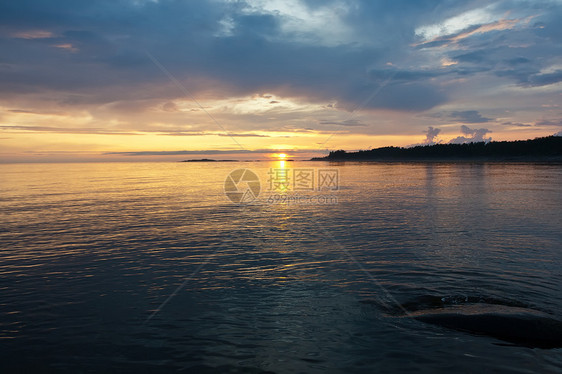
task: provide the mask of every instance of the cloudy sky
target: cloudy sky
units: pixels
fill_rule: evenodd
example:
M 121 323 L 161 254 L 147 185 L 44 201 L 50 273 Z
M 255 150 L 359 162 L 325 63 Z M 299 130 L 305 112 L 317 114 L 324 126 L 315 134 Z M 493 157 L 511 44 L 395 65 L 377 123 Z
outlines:
M 511 0 L 489 1 L 432 0 L 358 1 L 281 0 L 211 1 L 147 0 L 49 1 L 20 0 L 0 2 L 0 161 L 129 160 L 197 158 L 203 154 L 219 158 L 256 159 L 283 151 L 299 159 L 337 149 L 355 150 L 389 145 L 406 146 L 415 144 L 524 139 L 555 134 L 562 131 L 562 0 L 528 1 Z

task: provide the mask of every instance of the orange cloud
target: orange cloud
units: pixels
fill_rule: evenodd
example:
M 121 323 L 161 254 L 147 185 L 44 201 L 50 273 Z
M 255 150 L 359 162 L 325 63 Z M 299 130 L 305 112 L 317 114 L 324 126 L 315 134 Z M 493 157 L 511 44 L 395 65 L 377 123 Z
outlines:
M 428 40 L 426 40 L 420 43 L 413 44 L 414 47 L 429 45 L 435 42 L 445 42 L 439 45 L 441 47 L 445 47 L 477 34 L 481 34 L 493 31 L 508 30 L 513 29 L 520 24 L 528 24 L 532 19 L 536 17 L 535 15 L 524 18 L 512 19 L 501 19 L 497 21 L 480 25 L 476 27 L 471 28 L 467 31 L 462 31 L 455 34 L 445 35 L 440 35 Z
M 48 31 L 36 30 L 31 30 L 29 31 L 25 31 L 19 32 L 12 34 L 12 37 L 16 38 L 25 39 L 39 39 L 50 38 L 54 36 L 53 32 Z
M 520 22 L 527 23 L 535 16 L 531 16 L 524 19 L 502 19 L 498 21 L 482 25 L 473 30 L 468 31 L 460 33 L 449 39 L 453 42 L 457 42 L 461 40 L 476 34 L 489 32 L 491 31 L 506 30 L 515 28 L 517 24 L 522 23 Z
M 52 45 L 53 47 L 67 50 L 71 52 L 76 52 L 79 50 L 72 45 L 73 44 L 67 43 L 62 43 L 64 44 L 60 44 Z

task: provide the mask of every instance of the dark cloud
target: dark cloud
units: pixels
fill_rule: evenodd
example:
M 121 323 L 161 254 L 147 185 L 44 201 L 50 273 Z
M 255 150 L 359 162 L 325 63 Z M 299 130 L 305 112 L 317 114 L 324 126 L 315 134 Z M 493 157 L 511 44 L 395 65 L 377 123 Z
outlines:
M 535 126 L 562 126 L 562 120 L 540 120 L 535 123 Z
M 321 125 L 332 125 L 350 127 L 363 127 L 367 126 L 367 125 L 358 120 L 350 119 L 349 120 L 339 121 L 330 121 L 326 120 L 317 122 Z
M 504 122 L 501 124 L 505 126 L 520 127 L 532 127 L 532 125 L 530 124 L 517 123 L 509 122 Z
M 535 74 L 529 77 L 528 81 L 528 85 L 533 86 L 543 86 L 557 83 L 562 81 L 562 70 L 557 70 L 551 73 Z
M 312 101 L 337 100 L 341 108 L 358 104 L 380 87 L 373 73 L 365 73 L 366 67 L 376 64 L 382 67 L 388 58 L 397 58 L 414 38 L 414 27 L 424 21 L 423 13 L 435 9 L 432 1 L 385 3 L 358 1 L 341 20 L 351 29 L 349 41 L 334 45 L 299 43 L 294 34 L 285 34 L 281 27 L 283 17 L 273 14 L 248 14 L 245 2 L 189 2 L 166 0 L 158 1 L 105 1 L 86 3 L 66 0 L 56 4 L 41 1 L 24 0 L 16 2 L 3 2 L 0 6 L 0 21 L 4 27 L 0 47 L 12 52 L 1 61 L 18 69 L 10 72 L 0 69 L 0 91 L 30 93 L 44 90 L 75 93 L 82 97 L 79 101 L 64 101 L 76 105 L 104 103 L 147 96 L 146 85 L 157 83 L 168 85 L 167 78 L 146 58 L 145 49 L 149 51 L 180 80 L 189 84 L 189 90 L 198 95 L 207 88 L 209 80 L 221 82 L 223 95 L 243 95 L 263 90 L 307 98 Z M 365 104 L 365 108 L 384 108 L 398 110 L 425 110 L 446 101 L 446 96 L 431 84 L 421 83 L 411 86 L 412 81 L 426 79 L 432 76 L 404 71 L 395 73 L 384 94 Z M 30 29 L 43 29 L 53 33 L 51 38 L 28 40 L 9 38 L 12 33 Z M 177 91 L 150 92 L 164 99 L 177 97 Z M 326 5 L 322 3 L 311 2 L 306 4 L 312 10 Z M 223 31 L 225 18 L 233 24 L 229 32 Z M 372 43 L 367 48 L 359 48 L 359 43 Z M 69 45 L 68 49 L 52 47 L 55 45 Z M 381 35 L 374 39 L 368 35 Z
M 112 131 L 108 131 L 108 129 L 102 128 L 87 128 L 83 127 L 73 128 L 58 127 L 46 126 L 35 126 L 13 125 L 1 125 L 0 128 L 2 130 L 15 131 L 27 131 L 45 133 L 51 132 L 55 133 L 76 134 L 90 134 L 113 135 L 139 135 L 139 133 L 134 132 Z
M 483 117 L 477 110 L 468 110 L 466 111 L 455 111 L 451 112 L 450 116 L 458 122 L 467 123 L 484 123 L 492 121 L 494 119 Z
M 439 72 L 435 70 L 409 70 L 387 69 L 370 69 L 369 74 L 370 78 L 374 81 L 381 84 L 386 81 L 399 82 L 410 82 L 422 80 L 425 80 L 444 74 L 443 72 Z
M 501 70 L 496 72 L 496 75 L 503 77 L 508 77 L 516 80 L 519 85 L 527 87 L 537 87 L 549 85 L 558 83 L 562 81 L 562 70 L 557 70 L 550 73 L 542 73 L 535 71 L 531 71 L 524 69 L 518 70 L 510 69 L 508 70 Z
M 513 66 L 523 64 L 530 63 L 531 61 L 530 59 L 523 57 L 516 57 L 512 58 L 505 60 L 506 63 Z
M 401 111 L 421 111 L 430 109 L 447 101 L 447 95 L 442 89 L 430 83 L 406 82 L 393 82 L 391 81 L 386 84 L 364 84 L 353 88 L 343 95 L 347 102 L 358 103 L 367 98 L 363 105 L 350 107 L 354 110 L 365 108 L 372 108 L 389 109 Z
M 474 51 L 467 53 L 454 56 L 453 59 L 456 61 L 474 63 L 480 63 L 486 61 L 490 55 L 489 51 L 485 50 L 476 50 L 478 51 Z
M 75 108 L 99 120 L 123 119 L 120 115 L 145 113 L 153 107 L 163 116 L 162 123 L 175 115 L 185 115 L 174 103 L 177 98 L 188 99 L 147 56 L 147 50 L 196 98 L 217 99 L 261 93 L 274 110 L 283 106 L 284 97 L 332 108 L 334 112 L 379 109 L 409 113 L 426 111 L 451 102 L 460 91 L 468 97 L 478 97 L 488 89 L 495 89 L 498 81 L 517 84 L 524 89 L 554 84 L 562 81 L 562 71 L 554 69 L 562 50 L 561 5 L 551 2 L 531 3 L 502 0 L 493 4 L 503 19 L 508 9 L 513 26 L 502 30 L 499 21 L 479 21 L 443 35 L 425 39 L 416 33 L 419 28 L 432 25 L 440 33 L 446 20 L 471 10 L 483 8 L 483 3 L 456 0 L 384 1 L 355 1 L 351 2 L 303 0 L 305 11 L 316 12 L 339 10 L 338 22 L 317 26 L 276 11 L 256 10 L 243 1 L 193 1 L 163 0 L 158 1 L 108 0 L 89 2 L 70 0 L 55 1 L 19 0 L 0 2 L 0 48 L 7 53 L 0 55 L 0 100 L 11 100 L 15 97 L 30 97 L 55 110 Z M 451 112 L 450 117 L 462 123 L 484 123 L 492 121 L 475 110 Z M 335 119 L 318 125 L 367 127 L 354 122 Z M 479 82 L 464 86 L 450 82 L 460 78 Z M 161 133 L 188 136 L 192 133 L 181 130 Z M 249 137 L 244 131 L 258 131 L 249 127 L 234 130 Z M 526 23 L 522 20 L 530 16 L 536 17 Z M 323 113 L 321 118 L 332 118 Z

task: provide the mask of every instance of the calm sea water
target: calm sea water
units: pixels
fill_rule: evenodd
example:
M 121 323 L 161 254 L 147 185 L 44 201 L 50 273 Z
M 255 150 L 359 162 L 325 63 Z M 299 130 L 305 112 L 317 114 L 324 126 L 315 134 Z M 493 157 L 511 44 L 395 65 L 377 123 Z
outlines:
M 336 204 L 309 204 L 266 201 L 268 168 L 280 168 L 277 163 L 256 163 L 141 163 L 0 165 L 0 372 L 13 372 L 242 372 L 259 373 L 486 372 L 547 373 L 562 372 L 562 350 L 513 346 L 492 337 L 464 333 L 388 314 L 392 306 L 414 304 L 432 298 L 448 303 L 482 299 L 538 310 L 562 319 L 562 165 L 478 163 L 456 164 L 339 164 L 294 162 L 288 168 L 337 168 L 340 178 Z M 232 204 L 222 191 L 227 174 L 236 168 L 251 168 L 261 179 L 262 194 L 251 204 Z

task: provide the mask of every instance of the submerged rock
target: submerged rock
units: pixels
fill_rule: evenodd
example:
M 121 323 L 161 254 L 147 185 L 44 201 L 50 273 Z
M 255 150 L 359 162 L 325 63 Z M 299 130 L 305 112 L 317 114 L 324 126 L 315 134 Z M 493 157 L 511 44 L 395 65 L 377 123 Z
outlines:
M 389 317 L 411 318 L 421 322 L 472 334 L 492 337 L 515 345 L 533 348 L 562 348 L 562 322 L 551 314 L 533 309 L 532 307 L 516 301 L 476 296 L 451 296 L 443 297 L 431 295 L 424 295 L 397 305 L 383 304 L 376 301 L 368 300 L 362 302 L 377 305 Z
M 479 335 L 490 336 L 516 345 L 534 348 L 562 348 L 562 322 L 552 317 L 551 315 L 530 309 L 506 306 L 483 304 L 470 304 L 438 309 L 421 310 L 409 314 L 410 317 L 422 322 Z

